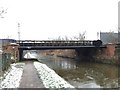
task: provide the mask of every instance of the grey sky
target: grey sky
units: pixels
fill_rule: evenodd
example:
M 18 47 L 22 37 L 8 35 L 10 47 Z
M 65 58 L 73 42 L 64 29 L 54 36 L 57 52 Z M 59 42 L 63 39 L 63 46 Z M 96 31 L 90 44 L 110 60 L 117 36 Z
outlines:
M 118 23 L 118 1 L 120 0 L 0 0 L 0 7 L 3 7 L 8 9 L 6 15 L 5 13 L 5 18 L 0 19 L 0 38 L 6 38 L 8 37 L 18 39 L 18 33 L 17 35 L 18 29 L 17 24 L 19 21 L 20 25 L 21 39 L 41 39 L 56 38 L 59 36 L 65 37 L 64 36 L 72 37 L 75 36 L 80 32 L 86 31 L 86 39 L 97 39 L 97 32 L 104 31 L 106 32 L 111 30 L 116 32 L 117 31 Z

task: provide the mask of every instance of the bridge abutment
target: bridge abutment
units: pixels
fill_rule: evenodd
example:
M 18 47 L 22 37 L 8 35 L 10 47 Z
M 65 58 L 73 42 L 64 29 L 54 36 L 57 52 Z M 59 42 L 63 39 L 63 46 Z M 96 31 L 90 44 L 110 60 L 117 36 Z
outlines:
M 106 44 L 106 48 L 103 48 L 97 51 L 96 56 L 94 58 L 95 61 L 98 62 L 112 64 L 119 64 L 120 65 L 119 61 L 118 60 L 118 51 L 117 53 L 118 47 L 117 49 L 115 44 Z
M 103 52 L 106 57 L 110 58 L 115 56 L 115 46 L 117 45 L 113 44 L 107 44 L 105 50 L 104 48 L 104 52 Z
M 79 58 L 79 60 L 84 61 L 98 62 L 101 63 L 115 64 L 119 64 L 120 65 L 119 61 L 118 60 L 118 54 L 117 49 L 115 44 L 106 44 L 106 47 L 100 48 L 102 47 L 88 48 L 84 48 L 76 49 L 77 55 Z
M 19 49 L 19 61 L 23 61 L 23 50 L 21 49 Z
M 77 54 L 77 58 L 78 57 L 80 61 L 90 61 L 94 59 L 94 57 L 96 54 L 98 50 L 97 46 L 96 48 L 82 48 L 76 49 Z

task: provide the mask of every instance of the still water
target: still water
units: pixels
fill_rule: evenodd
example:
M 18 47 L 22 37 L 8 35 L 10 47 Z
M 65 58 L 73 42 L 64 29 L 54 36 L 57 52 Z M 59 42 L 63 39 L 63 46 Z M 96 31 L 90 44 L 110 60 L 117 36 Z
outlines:
M 114 65 L 103 64 L 97 63 L 83 62 L 78 60 L 72 59 L 64 58 L 53 56 L 39 56 L 39 61 L 46 64 L 51 68 L 55 70 L 56 72 L 57 73 L 72 85 L 76 87 L 77 88 L 97 88 L 101 87 L 104 88 L 117 88 L 118 86 L 118 67 Z

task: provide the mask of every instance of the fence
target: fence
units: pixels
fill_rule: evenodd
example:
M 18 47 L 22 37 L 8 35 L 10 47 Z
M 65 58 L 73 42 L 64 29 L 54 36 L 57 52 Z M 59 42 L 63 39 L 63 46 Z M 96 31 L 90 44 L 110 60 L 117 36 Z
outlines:
M 0 39 L 0 77 L 4 71 L 8 69 L 12 61 L 11 58 L 12 55 L 10 54 L 9 50 L 7 50 L 9 44 L 12 43 L 16 42 L 16 40 L 12 39 Z
M 11 54 L 9 53 L 3 53 L 1 54 L 0 55 L 0 74 L 2 74 L 2 72 L 8 69 L 11 63 Z

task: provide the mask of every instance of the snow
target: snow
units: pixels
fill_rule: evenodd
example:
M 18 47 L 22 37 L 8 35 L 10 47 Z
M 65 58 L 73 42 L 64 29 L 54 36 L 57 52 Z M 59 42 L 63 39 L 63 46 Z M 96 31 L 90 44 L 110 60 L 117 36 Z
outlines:
M 37 58 L 30 53 L 30 52 L 27 52 L 24 57 L 25 58 Z
M 38 72 L 39 76 L 42 80 L 45 87 L 48 88 L 75 88 L 75 87 L 71 85 L 67 82 L 61 77 L 53 70 L 51 69 L 46 65 L 39 62 L 34 62 L 34 65 L 36 69 Z
M 6 72 L 2 78 L 1 84 L 0 85 L 1 85 L 0 88 L 18 88 L 20 83 L 21 77 L 23 72 L 23 68 L 25 64 L 23 63 L 13 63 L 15 64 L 11 64 L 11 68 Z

